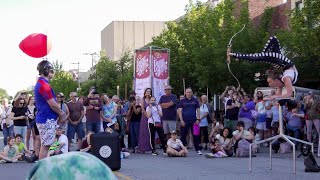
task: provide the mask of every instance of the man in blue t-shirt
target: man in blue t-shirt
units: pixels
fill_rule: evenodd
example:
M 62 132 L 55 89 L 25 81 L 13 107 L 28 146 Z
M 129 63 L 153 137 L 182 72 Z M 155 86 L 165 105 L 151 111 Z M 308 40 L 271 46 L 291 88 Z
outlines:
M 177 117 L 176 112 L 177 96 L 171 93 L 173 88 L 169 85 L 165 86 L 165 95 L 161 96 L 160 100 L 159 101 L 159 105 L 161 106 L 163 114 L 162 119 L 164 134 L 166 134 L 166 140 L 170 139 L 171 133 L 169 133 L 176 129 L 176 123 Z
M 186 137 L 190 129 L 193 135 L 193 137 L 194 145 L 195 149 L 199 155 L 202 155 L 199 145 L 200 144 L 200 140 L 199 136 L 195 136 L 193 132 L 193 127 L 196 123 L 199 127 L 200 119 L 200 108 L 199 101 L 195 98 L 193 97 L 193 93 L 191 88 L 187 88 L 185 93 L 186 97 L 187 98 L 182 99 L 179 104 L 178 107 L 178 114 L 180 119 L 181 125 L 181 140 L 184 145 L 187 146 Z
M 59 104 L 56 102 L 54 93 L 48 81 L 53 78 L 54 73 L 52 64 L 48 61 L 44 60 L 38 64 L 37 68 L 40 76 L 35 86 L 34 92 L 35 96 L 36 106 L 37 111 L 36 118 L 36 124 L 40 134 L 41 146 L 39 155 L 39 159 L 43 159 L 43 158 L 47 157 L 48 150 L 50 145 L 54 143 L 56 134 L 55 130 L 56 130 L 57 121 L 58 115 L 62 120 L 66 120 L 66 114 L 60 108 Z

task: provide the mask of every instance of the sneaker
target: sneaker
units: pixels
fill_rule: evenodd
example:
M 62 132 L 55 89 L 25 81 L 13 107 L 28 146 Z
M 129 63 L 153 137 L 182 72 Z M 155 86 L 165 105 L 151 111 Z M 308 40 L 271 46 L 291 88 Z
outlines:
M 13 163 L 17 163 L 19 161 L 17 159 L 13 159 L 12 162 Z
M 215 156 L 211 153 L 206 153 L 205 156 L 207 158 L 215 158 Z
M 4 160 L 0 160 L 0 163 L 6 163 L 6 161 Z
M 168 154 L 167 153 L 163 153 L 164 156 L 168 156 Z
M 202 155 L 202 153 L 199 149 L 197 152 L 198 155 Z
M 152 151 L 152 155 L 155 156 L 159 155 L 158 154 L 156 151 Z

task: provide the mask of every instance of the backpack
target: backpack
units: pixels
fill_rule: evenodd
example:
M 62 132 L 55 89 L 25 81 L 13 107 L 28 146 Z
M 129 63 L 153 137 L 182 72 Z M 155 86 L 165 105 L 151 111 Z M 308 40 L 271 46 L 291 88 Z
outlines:
M 250 143 L 246 140 L 245 139 L 241 139 L 238 143 L 238 148 L 236 150 L 236 157 L 249 157 L 249 147 Z

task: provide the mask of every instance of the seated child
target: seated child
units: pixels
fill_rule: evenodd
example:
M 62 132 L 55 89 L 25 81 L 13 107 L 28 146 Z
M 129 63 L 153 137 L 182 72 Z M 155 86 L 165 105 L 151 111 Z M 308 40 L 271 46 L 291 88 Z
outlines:
M 251 141 L 253 141 L 252 148 L 254 153 L 258 153 L 259 151 L 260 146 L 254 143 L 256 143 L 256 142 L 261 140 L 260 136 L 258 135 L 260 134 L 257 134 L 254 127 L 250 127 L 248 130 L 254 137 L 255 138 Z
M 90 139 L 92 134 L 94 134 L 94 132 L 90 131 L 89 131 L 86 138 L 83 142 L 81 147 L 80 152 L 91 152 L 91 139 Z
M 31 151 L 28 150 L 25 145 L 22 141 L 23 137 L 21 136 L 23 135 L 17 134 L 15 136 L 15 144 L 18 148 L 18 152 L 21 154 L 23 154 L 27 153 L 31 154 Z
M 215 138 L 213 141 L 213 143 L 211 145 L 211 149 L 212 153 L 208 153 L 204 156 L 208 158 L 213 158 L 228 157 L 228 156 L 221 145 L 220 146 L 220 142 L 219 140 Z
M 168 140 L 167 145 L 167 150 L 166 152 L 169 157 L 183 157 L 187 156 L 188 151 L 185 147 L 180 139 L 177 139 L 177 135 L 176 131 L 172 131 L 171 134 L 171 138 Z
M 216 135 L 221 133 L 221 132 L 224 128 L 223 123 L 218 122 L 214 122 L 212 123 L 212 127 L 209 137 L 211 138 L 216 137 Z
M 15 144 L 15 139 L 13 137 L 9 137 L 8 140 L 8 145 L 4 148 L 4 152 L 0 154 L 0 160 L 3 162 L 7 162 L 9 163 L 14 162 L 18 162 L 18 158 L 19 160 L 21 157 L 21 155 L 19 155 L 18 147 Z
M 53 155 L 57 154 L 56 151 L 59 150 L 60 142 L 58 140 L 58 136 L 55 137 L 55 142 L 50 146 L 47 157 L 53 156 Z M 61 150 L 58 154 L 62 154 Z

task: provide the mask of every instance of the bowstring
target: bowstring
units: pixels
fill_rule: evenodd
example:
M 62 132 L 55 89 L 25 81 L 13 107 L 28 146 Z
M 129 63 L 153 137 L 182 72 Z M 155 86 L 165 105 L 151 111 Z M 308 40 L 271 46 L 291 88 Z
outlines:
M 231 46 L 233 38 L 239 34 L 239 33 L 243 31 L 246 25 L 244 24 L 241 30 L 234 34 L 231 38 L 229 42 L 228 47 L 229 48 L 231 49 Z M 233 73 L 231 70 L 230 65 L 231 60 L 229 63 L 227 62 L 228 69 L 230 73 L 236 80 L 238 84 L 239 89 L 241 87 L 240 84 L 240 83 L 238 79 Z

